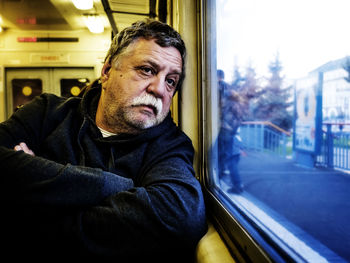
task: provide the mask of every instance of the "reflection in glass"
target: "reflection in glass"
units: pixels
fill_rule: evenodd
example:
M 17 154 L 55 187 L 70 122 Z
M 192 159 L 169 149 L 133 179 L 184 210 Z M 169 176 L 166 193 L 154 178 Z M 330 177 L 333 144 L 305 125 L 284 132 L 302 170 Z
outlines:
M 220 119 L 220 129 L 218 137 L 219 174 L 220 180 L 224 181 L 229 187 L 229 191 L 239 193 L 243 191 L 243 186 L 239 172 L 238 166 L 240 158 L 241 152 L 243 152 L 243 147 L 238 132 L 238 127 L 240 126 L 243 116 L 244 107 L 243 98 L 234 88 L 234 87 L 225 82 L 225 75 L 223 71 L 219 69 L 217 73 L 219 97 Z
M 303 233 L 303 244 L 317 251 L 321 257 L 350 260 L 350 226 L 347 221 L 350 216 L 350 148 L 350 55 L 350 35 L 345 33 L 350 2 L 343 0 L 336 1 L 300 0 L 289 1 L 271 0 L 243 0 L 239 1 L 217 0 L 216 5 L 217 86 L 213 88 L 218 95 L 218 103 L 220 107 L 218 145 L 219 186 L 233 199 L 238 194 L 258 206 L 268 215 L 278 215 L 277 224 L 283 218 L 283 226 L 292 233 Z M 237 192 L 237 185 L 244 187 Z M 237 138 L 239 146 L 235 144 Z

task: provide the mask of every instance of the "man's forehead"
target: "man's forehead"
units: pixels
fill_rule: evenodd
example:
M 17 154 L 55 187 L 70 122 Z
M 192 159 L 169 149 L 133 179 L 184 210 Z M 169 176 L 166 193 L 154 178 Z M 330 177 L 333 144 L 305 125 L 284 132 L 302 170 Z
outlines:
M 129 51 L 131 55 L 137 56 L 139 60 L 147 61 L 151 61 L 154 63 L 158 63 L 160 62 L 169 64 L 170 63 L 173 67 L 178 68 L 179 73 L 181 73 L 182 65 L 182 58 L 180 52 L 176 48 L 172 46 L 168 47 L 162 47 L 155 42 L 155 39 L 148 40 L 141 38 L 136 40 L 131 44 L 129 46 L 127 52 Z

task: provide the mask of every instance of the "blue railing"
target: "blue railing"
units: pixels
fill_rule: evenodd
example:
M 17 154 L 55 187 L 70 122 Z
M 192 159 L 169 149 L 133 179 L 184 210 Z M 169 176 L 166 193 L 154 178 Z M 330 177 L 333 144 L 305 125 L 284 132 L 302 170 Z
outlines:
M 286 157 L 287 153 L 287 137 L 291 135 L 282 129 L 273 124 L 269 122 L 257 121 L 252 121 L 250 122 L 242 122 L 240 128 L 240 138 L 241 136 L 243 146 L 248 150 L 267 152 L 275 154 Z
M 317 164 L 323 166 L 330 168 L 337 168 L 346 170 L 350 170 L 350 132 L 348 129 L 344 130 L 344 126 L 348 127 L 348 124 L 340 124 L 324 123 L 324 127 L 327 129 L 323 131 L 323 137 L 321 149 L 321 153 L 317 157 Z M 338 131 L 333 131 L 335 127 L 339 127 L 341 125 L 342 129 L 338 129 Z
M 248 150 L 272 153 L 284 157 L 286 157 L 291 154 L 292 149 L 291 145 L 287 145 L 289 140 L 291 143 L 291 134 L 276 126 L 269 122 L 250 121 L 252 122 L 242 122 L 240 128 L 240 138 L 241 136 L 243 146 Z M 316 156 L 316 165 L 331 168 L 331 169 L 336 168 L 346 170 L 350 170 L 350 124 L 340 124 L 324 123 L 323 137 L 320 154 Z

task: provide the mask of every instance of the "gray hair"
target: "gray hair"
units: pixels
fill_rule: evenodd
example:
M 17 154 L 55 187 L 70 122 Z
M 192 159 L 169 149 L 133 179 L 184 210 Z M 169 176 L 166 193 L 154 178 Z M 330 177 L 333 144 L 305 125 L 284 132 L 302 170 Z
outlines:
M 153 20 L 146 20 L 144 21 L 139 21 L 132 24 L 131 26 L 124 29 L 115 36 L 112 41 L 111 46 L 106 56 L 105 61 L 111 63 L 117 59 L 129 45 L 139 38 L 143 38 L 147 40 L 154 39 L 157 44 L 162 47 L 174 47 L 180 52 L 182 60 L 182 73 L 178 82 L 176 89 L 176 91 L 180 89 L 182 85 L 183 81 L 185 77 L 185 68 L 186 48 L 183 40 L 178 32 L 168 25 L 159 21 Z

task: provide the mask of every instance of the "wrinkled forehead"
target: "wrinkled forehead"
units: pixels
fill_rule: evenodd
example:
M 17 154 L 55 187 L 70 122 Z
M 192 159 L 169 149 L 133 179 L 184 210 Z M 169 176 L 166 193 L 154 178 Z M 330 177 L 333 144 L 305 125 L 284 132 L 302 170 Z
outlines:
M 127 57 L 134 57 L 135 59 L 147 61 L 152 61 L 155 63 L 162 65 L 166 65 L 171 68 L 178 73 L 181 74 L 182 70 L 182 57 L 178 49 L 172 46 L 168 47 L 163 47 L 157 44 L 155 39 L 148 40 L 141 38 L 136 40 L 127 47 L 123 53 Z

